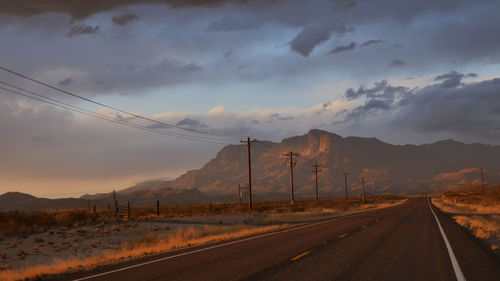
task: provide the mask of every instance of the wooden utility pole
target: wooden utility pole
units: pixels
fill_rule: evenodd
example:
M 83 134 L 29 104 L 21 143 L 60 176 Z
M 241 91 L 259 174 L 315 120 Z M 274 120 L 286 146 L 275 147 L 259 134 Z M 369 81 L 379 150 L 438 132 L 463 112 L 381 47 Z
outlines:
M 485 193 L 485 189 L 484 176 L 483 168 L 481 167 L 480 169 L 481 175 L 482 191 L 483 195 Z
M 248 153 L 248 180 L 249 184 L 248 189 L 248 204 L 249 212 L 253 211 L 252 210 L 252 196 L 251 187 L 252 189 L 251 181 L 252 177 L 251 176 L 251 144 L 252 142 L 256 142 L 256 140 L 249 137 L 248 136 L 247 140 L 242 140 L 239 142 L 243 143 L 247 143 Z
M 362 182 L 362 202 L 364 205 L 365 201 L 365 181 L 363 176 L 361 180 Z
M 317 163 L 317 162 L 311 167 L 316 168 L 312 171 L 315 175 L 315 186 L 316 204 L 316 208 L 318 208 L 319 203 L 318 186 L 318 172 L 322 171 L 318 168 L 322 166 Z
M 290 152 L 283 154 L 282 155 L 282 156 L 289 157 L 290 173 L 290 183 L 291 201 L 291 206 L 293 207 L 295 202 L 294 195 L 294 175 L 293 173 L 294 169 L 293 169 L 296 163 L 295 161 L 294 163 L 294 156 L 300 156 L 300 154 L 290 151 Z
M 348 199 L 347 184 L 347 177 L 349 174 L 348 172 L 345 172 L 341 174 L 344 175 L 345 179 L 345 197 L 347 201 Z
M 127 220 L 131 220 L 131 213 L 130 204 L 131 203 L 127 202 Z

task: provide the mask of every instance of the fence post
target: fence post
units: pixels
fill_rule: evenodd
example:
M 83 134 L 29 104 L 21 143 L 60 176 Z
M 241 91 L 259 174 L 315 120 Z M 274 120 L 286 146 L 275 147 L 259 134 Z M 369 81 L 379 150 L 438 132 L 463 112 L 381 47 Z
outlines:
M 156 203 L 157 211 L 157 217 L 161 216 L 160 215 L 160 204 L 158 199 Z
M 117 221 L 119 217 L 119 213 L 118 204 L 117 200 L 114 201 L 115 207 L 115 214 Z
M 127 202 L 127 213 L 128 211 L 127 216 L 128 216 L 128 220 L 131 220 L 131 215 L 130 204 L 131 203 Z
M 96 204 L 94 204 L 93 207 L 93 212 L 95 216 L 96 213 Z

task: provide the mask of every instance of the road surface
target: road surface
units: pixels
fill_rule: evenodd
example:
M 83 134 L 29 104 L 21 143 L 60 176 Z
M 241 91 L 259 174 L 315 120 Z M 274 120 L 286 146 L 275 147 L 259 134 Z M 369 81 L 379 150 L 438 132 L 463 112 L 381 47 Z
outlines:
M 193 248 L 100 268 L 93 271 L 61 275 L 49 280 L 169 280 L 203 280 L 341 280 L 434 280 L 500 281 L 500 260 L 479 243 L 424 198 L 411 199 L 401 205 L 337 219 L 301 225 L 291 229 L 207 246 Z

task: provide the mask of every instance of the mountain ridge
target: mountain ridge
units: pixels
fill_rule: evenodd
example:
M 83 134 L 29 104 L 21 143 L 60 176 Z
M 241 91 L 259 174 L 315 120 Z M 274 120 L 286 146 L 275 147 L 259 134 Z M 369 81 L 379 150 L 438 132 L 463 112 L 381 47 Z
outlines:
M 441 173 L 459 172 L 467 168 L 479 168 L 481 163 L 493 169 L 500 168 L 496 161 L 500 155 L 500 146 L 477 144 L 466 144 L 452 140 L 439 141 L 431 144 L 413 145 L 395 145 L 384 142 L 376 138 L 344 137 L 322 130 L 314 129 L 303 135 L 283 139 L 280 143 L 268 142 L 264 145 L 257 143 L 252 143 L 252 154 L 253 186 L 256 191 L 269 192 L 288 192 L 289 170 L 284 159 L 280 159 L 280 155 L 285 152 L 292 151 L 302 154 L 297 159 L 297 165 L 295 169 L 296 180 L 296 189 L 298 193 L 311 193 L 313 184 L 309 166 L 317 162 L 323 165 L 323 174 L 319 174 L 323 192 L 340 193 L 343 189 L 344 179 L 339 175 L 346 170 L 350 172 L 349 182 L 354 183 L 350 189 L 358 189 L 361 176 L 369 179 L 369 184 L 373 191 L 395 192 L 416 191 L 424 191 L 440 190 L 439 183 L 432 180 Z M 188 171 L 173 181 L 172 186 L 176 188 L 199 188 L 202 192 L 221 193 L 233 193 L 238 184 L 247 184 L 247 156 L 246 145 L 228 145 L 218 152 L 216 156 L 199 169 Z M 498 175 L 492 175 L 491 180 L 498 180 Z

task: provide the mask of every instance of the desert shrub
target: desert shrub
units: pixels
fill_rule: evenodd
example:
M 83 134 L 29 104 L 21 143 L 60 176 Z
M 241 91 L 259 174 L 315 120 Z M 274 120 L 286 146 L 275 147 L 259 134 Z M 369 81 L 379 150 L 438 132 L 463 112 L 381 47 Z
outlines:
M 55 224 L 55 219 L 53 215 L 46 212 L 38 211 L 32 212 L 12 211 L 7 212 L 0 212 L 0 233 L 7 235 L 18 234 L 26 234 L 34 232 L 42 232 Z
M 83 225 L 94 224 L 105 221 L 104 214 L 95 214 L 80 210 L 67 210 L 63 211 L 16 211 L 0 212 L 0 234 L 8 235 L 25 234 L 36 233 L 43 232 L 52 227 L 60 226 L 67 227 L 71 227 Z

